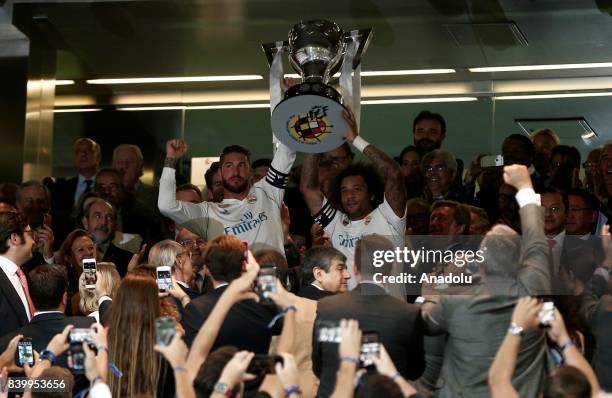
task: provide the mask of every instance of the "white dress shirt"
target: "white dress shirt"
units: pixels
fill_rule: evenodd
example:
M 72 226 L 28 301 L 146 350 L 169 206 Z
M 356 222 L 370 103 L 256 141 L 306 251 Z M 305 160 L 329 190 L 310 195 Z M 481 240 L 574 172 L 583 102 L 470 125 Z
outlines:
M 0 267 L 10 281 L 21 300 L 29 320 L 31 320 L 32 316 L 30 312 L 28 303 L 25 291 L 17 274 L 19 267 L 13 262 L 4 256 L 0 255 Z

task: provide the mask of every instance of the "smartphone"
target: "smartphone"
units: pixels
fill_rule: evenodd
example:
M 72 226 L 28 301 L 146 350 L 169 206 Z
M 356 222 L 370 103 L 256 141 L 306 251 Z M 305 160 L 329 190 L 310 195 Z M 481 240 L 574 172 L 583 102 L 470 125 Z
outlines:
M 246 241 L 242 241 L 242 243 L 244 247 L 244 261 L 247 262 L 248 262 L 248 242 Z
M 163 346 L 168 346 L 172 340 L 176 332 L 176 321 L 174 318 L 166 316 L 155 319 L 156 340 L 158 345 Z
M 544 328 L 550 327 L 550 323 L 555 319 L 554 302 L 550 301 L 544 301 L 541 309 L 538 315 L 539 321 L 539 327 Z
M 163 293 L 168 291 L 172 284 L 171 270 L 171 266 L 158 266 L 156 269 L 157 283 L 159 292 Z
M 85 289 L 95 289 L 96 281 L 96 276 L 97 264 L 95 258 L 86 258 L 82 260 L 84 276 L 85 284 Z
M 483 156 L 480 160 L 480 166 L 484 168 L 489 167 L 494 167 L 503 166 L 504 164 L 503 156 L 501 155 L 486 155 L 488 156 Z
M 29 364 L 30 366 L 34 366 L 34 359 L 32 343 L 31 339 L 27 337 L 23 337 L 18 343 L 17 348 L 17 355 L 16 362 L 18 366 L 23 367 L 24 364 Z
M 317 322 L 317 341 L 323 343 L 341 343 L 341 331 L 339 323 L 332 321 L 328 321 L 322 320 Z
M 275 366 L 277 362 L 283 364 L 283 357 L 276 355 L 256 354 L 252 359 L 247 369 L 247 373 L 253 374 L 257 376 L 260 376 L 268 374 L 275 374 Z
M 88 343 L 90 347 L 94 344 L 91 338 L 91 330 L 87 328 L 75 328 L 70 331 L 69 338 L 69 352 L 68 352 L 70 367 L 75 374 L 84 374 L 85 370 L 85 353 L 83 349 L 83 343 Z
M 373 357 L 380 357 L 380 343 L 379 336 L 378 332 L 364 332 L 362 335 L 362 340 L 360 358 L 360 368 L 370 368 L 374 367 Z
M 272 302 L 268 295 L 271 293 L 277 293 L 277 289 L 276 280 L 277 279 L 276 266 L 269 264 L 262 264 L 259 273 L 257 277 L 257 293 L 259 296 L 261 302 Z

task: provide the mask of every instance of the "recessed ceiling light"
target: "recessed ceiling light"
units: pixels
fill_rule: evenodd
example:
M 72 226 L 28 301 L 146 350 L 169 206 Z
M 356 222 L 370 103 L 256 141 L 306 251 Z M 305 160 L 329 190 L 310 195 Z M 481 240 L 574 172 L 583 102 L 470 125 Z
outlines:
M 574 69 L 597 68 L 607 68 L 612 67 L 612 63 L 608 62 L 606 63 L 591 63 L 569 64 L 534 65 L 512 66 L 488 67 L 483 67 L 469 68 L 469 72 L 502 72 L 525 71 L 548 70 Z
M 195 82 L 207 82 L 230 81 L 262 80 L 264 76 L 258 75 L 228 75 L 226 76 L 202 76 L 180 77 L 162 77 L 140 78 L 119 78 L 97 79 L 92 79 L 85 81 L 89 84 L 139 84 L 162 83 L 172 83 Z
M 55 84 L 56 86 L 61 85 L 72 85 L 76 82 L 73 80 L 55 80 Z
M 499 100 L 511 100 L 534 99 L 540 99 L 563 98 L 592 97 L 612 96 L 612 92 L 583 92 L 579 93 L 562 93 L 540 94 L 518 95 L 514 95 L 496 96 L 492 99 Z
M 102 109 L 100 108 L 71 108 L 67 109 L 54 109 L 53 112 L 56 113 L 74 113 L 87 112 L 91 112 L 102 111 Z
M 459 102 L 476 101 L 479 99 L 476 97 L 434 97 L 430 98 L 405 98 L 395 99 L 373 100 L 362 100 L 361 104 L 365 105 L 384 104 L 392 104 L 415 103 L 426 103 L 449 102 Z

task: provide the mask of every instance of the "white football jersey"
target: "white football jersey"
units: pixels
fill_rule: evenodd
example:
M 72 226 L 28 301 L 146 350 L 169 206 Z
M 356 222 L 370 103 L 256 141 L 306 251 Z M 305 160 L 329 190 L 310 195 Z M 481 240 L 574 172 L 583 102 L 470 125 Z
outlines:
M 231 199 L 224 199 L 221 203 L 209 202 L 204 202 L 196 204 L 176 200 L 176 191 L 175 172 L 173 168 L 164 167 L 160 181 L 158 204 L 161 213 L 182 226 L 186 227 L 199 235 L 204 239 L 209 240 L 221 235 L 235 235 L 240 239 L 248 242 L 250 249 L 254 252 L 261 249 L 274 249 L 284 255 L 283 235 L 280 214 L 280 209 L 290 170 L 295 159 L 295 152 L 281 144 L 277 150 L 267 175 L 252 186 L 248 194 L 243 200 Z
M 327 199 L 324 199 L 323 205 L 319 212 L 313 216 L 314 220 L 322 226 L 332 242 L 332 246 L 344 254 L 347 259 L 347 266 L 351 275 L 349 282 L 349 290 L 356 286 L 354 275 L 354 254 L 356 242 L 364 235 L 373 234 L 382 235 L 390 239 L 394 246 L 399 247 L 404 247 L 405 235 L 406 216 L 405 211 L 403 217 L 398 217 L 390 206 L 385 198 L 382 203 L 363 219 L 352 221 L 347 214 L 333 208 Z

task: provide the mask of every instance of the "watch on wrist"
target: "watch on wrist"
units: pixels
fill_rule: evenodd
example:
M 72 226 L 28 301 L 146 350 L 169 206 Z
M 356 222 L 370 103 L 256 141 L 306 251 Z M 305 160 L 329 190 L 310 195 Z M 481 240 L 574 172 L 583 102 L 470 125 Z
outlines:
M 225 395 L 227 397 L 232 397 L 232 390 L 229 386 L 228 384 L 221 382 L 217 382 L 214 386 L 213 391 L 217 393 Z
M 508 332 L 513 335 L 522 337 L 524 334 L 524 328 L 520 326 L 515 323 L 511 323 L 510 327 L 508 328 Z
M 39 361 L 48 360 L 50 361 L 51 365 L 53 365 L 56 359 L 57 358 L 55 354 L 49 350 L 45 350 L 40 354 L 39 359 Z

